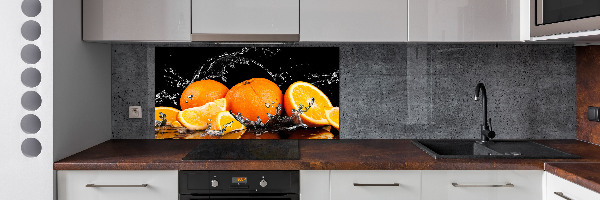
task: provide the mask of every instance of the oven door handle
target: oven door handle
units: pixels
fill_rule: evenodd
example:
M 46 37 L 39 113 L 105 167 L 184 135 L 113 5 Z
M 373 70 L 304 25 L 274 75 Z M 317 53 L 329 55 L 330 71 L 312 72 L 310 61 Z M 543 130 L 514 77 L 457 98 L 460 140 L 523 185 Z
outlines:
M 204 196 L 184 195 L 180 195 L 180 200 L 195 200 L 216 199 L 231 199 L 235 200 L 240 199 L 276 199 L 297 200 L 299 199 L 298 195 L 294 194 L 281 195 L 267 196 L 262 196 L 260 195 L 254 196 L 246 194 L 245 195 L 235 196 L 214 196 L 216 195 L 208 196 Z
M 289 198 L 290 200 L 294 200 L 296 199 L 291 196 L 286 195 L 282 196 L 259 196 L 246 195 L 242 196 L 210 196 L 210 199 L 280 199 Z

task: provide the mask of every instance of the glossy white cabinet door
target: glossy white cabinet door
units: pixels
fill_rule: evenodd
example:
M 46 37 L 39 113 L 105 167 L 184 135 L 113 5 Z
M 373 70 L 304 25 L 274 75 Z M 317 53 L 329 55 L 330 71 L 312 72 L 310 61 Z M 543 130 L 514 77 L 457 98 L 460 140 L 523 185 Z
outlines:
M 369 1 L 363 0 L 301 0 L 300 41 L 321 41 L 376 42 L 398 42 L 407 41 L 408 31 L 408 12 L 407 8 L 408 0 L 373 0 Z
M 507 199 L 542 200 L 542 179 L 543 171 L 539 170 L 471 170 L 427 170 L 422 173 L 422 200 L 494 200 Z M 496 187 L 499 186 L 505 186 L 510 183 L 515 187 Z
M 330 200 L 330 193 L 329 189 L 330 185 L 329 179 L 330 175 L 330 170 L 300 170 L 300 200 Z
M 111 171 L 101 170 L 66 170 L 57 172 L 57 190 L 58 200 L 131 200 L 135 199 L 146 200 L 178 200 L 178 172 L 175 170 L 156 170 L 152 171 L 124 170 L 115 170 Z M 101 186 L 117 186 L 115 187 L 86 187 L 87 184 L 93 184 Z M 149 184 L 145 187 L 123 187 L 128 186 L 140 185 L 142 184 Z
M 368 170 L 364 170 L 356 171 L 352 170 L 348 171 L 344 170 L 332 170 L 331 173 L 330 187 L 331 193 L 331 200 L 416 200 L 420 200 L 421 176 L 421 171 L 412 171 L 410 170 L 402 171 L 392 170 L 394 171 L 378 170 L 374 171 Z M 359 184 L 376 184 L 371 186 L 367 185 L 362 186 Z
M 192 33 L 211 34 L 299 34 L 299 0 L 192 0 Z
M 455 42 L 468 41 L 522 41 L 530 39 L 530 29 L 529 0 L 411 0 L 409 3 L 409 41 Z
M 190 0 L 89 0 L 83 0 L 83 40 L 90 41 L 190 41 L 191 27 L 191 4 Z
M 546 179 L 545 200 L 564 200 L 568 198 L 572 200 L 595 200 L 600 199 L 600 194 L 578 185 L 574 183 L 561 178 L 555 175 L 545 172 Z

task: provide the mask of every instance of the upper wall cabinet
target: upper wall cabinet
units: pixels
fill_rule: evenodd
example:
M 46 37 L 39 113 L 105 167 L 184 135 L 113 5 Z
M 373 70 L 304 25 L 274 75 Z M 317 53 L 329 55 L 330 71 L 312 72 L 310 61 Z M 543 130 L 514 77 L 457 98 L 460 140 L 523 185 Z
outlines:
M 530 39 L 530 9 L 529 0 L 411 0 L 409 3 L 409 41 L 440 42 L 470 42 L 493 41 L 524 41 Z
M 400 42 L 407 41 L 408 31 L 408 15 L 407 0 L 373 0 L 369 1 L 361 0 L 302 0 L 300 7 L 300 28 L 300 41 L 307 41 L 372 42 Z
M 299 41 L 300 0 L 192 0 L 192 41 Z
M 88 41 L 190 41 L 191 14 L 190 0 L 83 0 L 83 40 Z

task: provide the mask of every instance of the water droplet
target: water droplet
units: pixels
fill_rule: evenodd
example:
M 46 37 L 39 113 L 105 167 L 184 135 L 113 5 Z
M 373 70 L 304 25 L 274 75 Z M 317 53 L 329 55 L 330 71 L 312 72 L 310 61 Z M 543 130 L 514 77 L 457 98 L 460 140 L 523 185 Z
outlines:
M 265 103 L 265 107 L 268 108 L 270 108 L 271 105 L 269 103 Z M 268 113 L 267 112 L 267 114 L 268 114 Z
M 193 100 L 193 95 L 189 95 L 188 98 L 191 100 Z M 187 104 L 187 101 L 186 102 Z

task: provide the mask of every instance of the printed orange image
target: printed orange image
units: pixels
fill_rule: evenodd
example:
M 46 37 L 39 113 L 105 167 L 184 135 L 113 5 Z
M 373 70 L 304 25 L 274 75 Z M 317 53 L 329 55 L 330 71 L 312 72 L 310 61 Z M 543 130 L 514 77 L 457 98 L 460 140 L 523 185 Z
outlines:
M 339 103 L 339 47 L 301 47 L 269 48 L 245 47 L 240 48 L 228 47 L 156 47 L 155 139 L 339 139 L 340 130 Z

